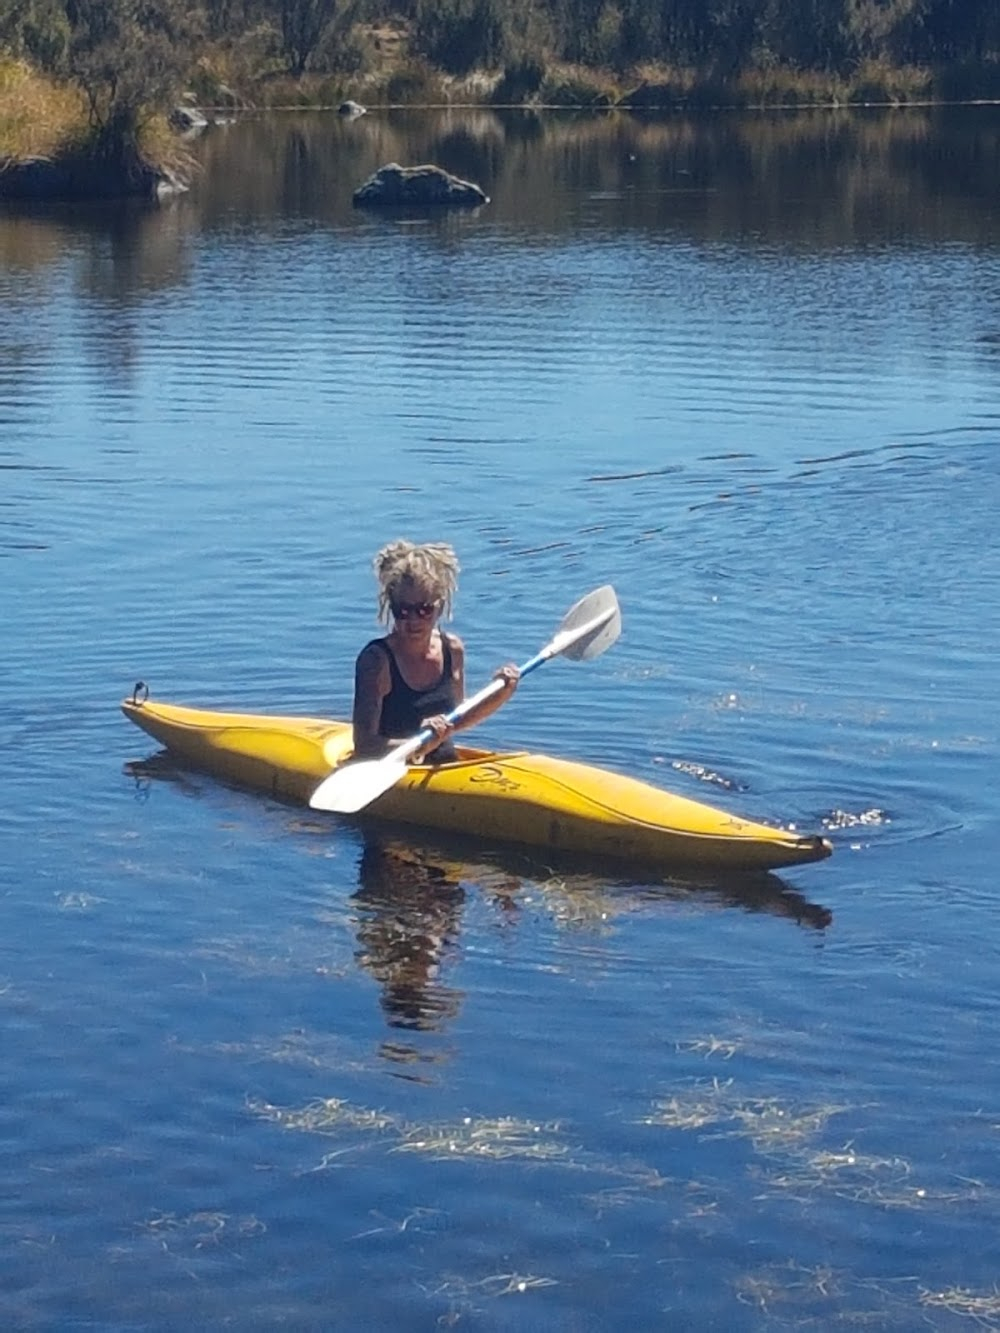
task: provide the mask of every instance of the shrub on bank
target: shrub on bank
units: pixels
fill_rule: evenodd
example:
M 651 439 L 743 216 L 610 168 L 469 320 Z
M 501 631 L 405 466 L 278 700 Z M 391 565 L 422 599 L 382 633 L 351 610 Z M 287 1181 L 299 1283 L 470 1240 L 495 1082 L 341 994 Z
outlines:
M 212 43 L 196 60 L 189 74 L 186 87 L 194 95 L 197 105 L 203 108 L 248 109 L 253 106 L 256 88 L 268 75 L 277 76 L 281 68 L 273 53 L 270 33 L 255 29 L 239 42 L 222 44 Z
M 448 99 L 444 94 L 440 74 L 422 63 L 412 62 L 395 70 L 391 73 L 380 91 L 377 87 L 372 90 L 372 100 L 383 101 L 389 105 L 430 105 L 446 103 Z
M 427 60 L 429 64 L 447 74 L 465 76 L 478 69 L 497 69 L 511 52 L 513 42 L 511 10 L 500 0 L 417 0 L 414 8 L 413 49 Z
M 6 162 L 8 169 L 0 193 L 11 196 L 108 197 L 128 193 L 145 193 L 168 181 L 180 186 L 190 178 L 195 166 L 163 116 L 157 114 L 146 119 L 137 138 L 119 142 L 109 138 L 106 127 L 91 123 L 86 99 L 81 89 L 43 77 L 21 60 L 0 57 L 0 169 Z
M 618 100 L 620 92 L 613 80 L 606 73 L 577 66 L 557 66 L 548 68 L 538 91 L 538 101 L 544 105 L 558 107 L 599 107 L 612 105 Z
M 899 105 L 911 102 L 928 100 L 932 92 L 932 80 L 929 72 L 911 67 L 893 67 L 884 62 L 867 61 L 860 66 L 851 81 L 849 100 L 856 103 L 874 103 Z
M 752 107 L 804 107 L 842 104 L 848 99 L 848 89 L 843 79 L 830 72 L 792 70 L 780 67 L 772 67 L 763 69 L 746 71 L 739 77 L 737 85 L 740 103 Z
M 348 95 L 353 83 L 340 75 L 306 76 L 300 79 L 282 75 L 269 80 L 255 90 L 254 106 L 267 109 L 323 109 L 338 106 Z
M 546 67 L 545 62 L 535 57 L 526 57 L 509 62 L 505 67 L 500 79 L 489 98 L 494 105 L 518 106 L 530 101 L 539 93 L 546 75 Z

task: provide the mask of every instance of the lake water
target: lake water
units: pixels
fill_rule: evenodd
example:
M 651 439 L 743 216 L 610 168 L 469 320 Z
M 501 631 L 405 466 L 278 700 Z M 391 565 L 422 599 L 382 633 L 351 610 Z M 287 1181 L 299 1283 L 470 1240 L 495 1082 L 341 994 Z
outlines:
M 191 194 L 157 211 L 81 209 L 0 214 L 0 1019 L 0 1320 L 9 1328 L 690 1329 L 1000 1327 L 1000 1140 L 997 659 L 1000 654 L 1000 108 L 641 120 L 448 114 L 275 116 L 215 127 L 193 149 L 204 168 Z M 380 836 L 165 765 L 117 709 L 140 677 L 156 697 L 199 705 L 345 716 L 355 651 L 375 632 L 372 554 L 396 535 L 453 541 L 464 565 L 455 625 L 467 641 L 470 687 L 541 647 L 576 598 L 608 581 L 619 591 L 625 630 L 613 650 L 590 665 L 553 662 L 479 731 L 482 742 L 588 759 L 748 815 L 828 834 L 834 857 L 750 887 L 724 875 L 650 883 L 419 834 Z M 351 191 L 388 160 L 436 162 L 482 183 L 493 201 L 477 214 L 400 218 L 354 212 Z

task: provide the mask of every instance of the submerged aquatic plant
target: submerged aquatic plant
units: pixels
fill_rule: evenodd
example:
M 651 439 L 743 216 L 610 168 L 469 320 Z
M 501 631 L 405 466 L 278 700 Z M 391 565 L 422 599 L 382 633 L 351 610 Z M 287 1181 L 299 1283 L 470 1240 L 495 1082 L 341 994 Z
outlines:
M 567 1151 L 566 1146 L 542 1135 L 559 1132 L 559 1125 L 542 1125 L 509 1117 L 491 1119 L 466 1117 L 459 1123 L 422 1127 L 410 1126 L 396 1150 L 425 1153 L 436 1158 L 484 1157 L 498 1160 L 511 1158 L 543 1160 L 564 1157 Z
M 248 1101 L 248 1109 L 261 1118 L 277 1124 L 287 1129 L 313 1133 L 328 1134 L 344 1129 L 359 1129 L 376 1133 L 400 1129 L 396 1118 L 386 1113 L 355 1106 L 343 1099 L 330 1097 L 316 1099 L 299 1108 L 280 1107 L 258 1099 Z
M 947 1310 L 952 1313 L 970 1318 L 985 1328 L 997 1328 L 1000 1317 L 1000 1287 L 994 1286 L 991 1290 L 978 1294 L 967 1288 L 956 1287 L 934 1291 L 921 1288 L 919 1294 L 920 1305 Z

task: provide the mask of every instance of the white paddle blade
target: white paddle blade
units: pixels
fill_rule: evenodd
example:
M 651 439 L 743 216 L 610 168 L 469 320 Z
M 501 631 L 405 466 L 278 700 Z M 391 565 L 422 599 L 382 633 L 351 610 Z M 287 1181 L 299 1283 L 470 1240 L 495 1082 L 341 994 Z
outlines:
M 571 609 L 560 626 L 560 635 L 568 633 L 573 635 L 573 641 L 562 650 L 562 654 L 571 660 L 591 660 L 602 654 L 616 642 L 621 633 L 622 623 L 620 607 L 614 588 L 609 584 L 595 590 L 582 599 Z
M 308 803 L 312 809 L 343 814 L 355 814 L 392 787 L 407 771 L 407 761 L 390 756 L 377 759 L 350 761 L 338 768 L 317 786 Z

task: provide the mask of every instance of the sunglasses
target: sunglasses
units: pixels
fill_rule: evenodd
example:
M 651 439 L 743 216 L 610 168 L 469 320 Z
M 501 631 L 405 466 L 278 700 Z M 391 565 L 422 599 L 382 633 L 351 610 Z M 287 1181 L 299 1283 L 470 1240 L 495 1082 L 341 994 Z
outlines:
M 396 620 L 405 621 L 415 617 L 420 620 L 427 620 L 433 617 L 438 609 L 438 602 L 409 603 L 400 602 L 391 604 L 392 615 Z

